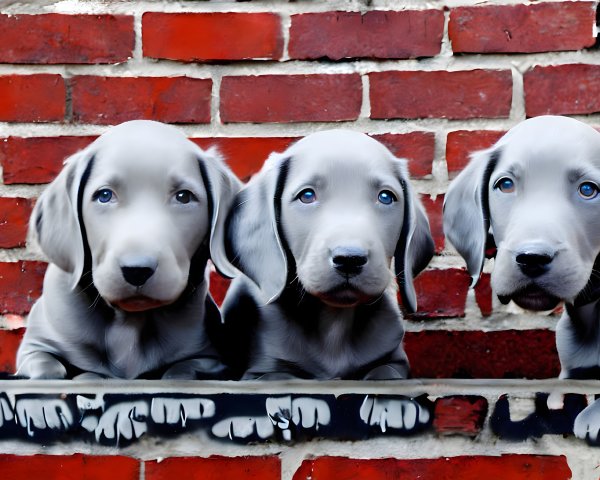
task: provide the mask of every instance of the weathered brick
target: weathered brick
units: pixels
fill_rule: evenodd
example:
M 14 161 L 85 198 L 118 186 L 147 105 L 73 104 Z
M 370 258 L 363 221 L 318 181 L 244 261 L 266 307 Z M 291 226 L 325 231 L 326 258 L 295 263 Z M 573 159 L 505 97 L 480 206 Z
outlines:
M 370 86 L 371 119 L 408 118 L 441 118 L 458 119 L 507 117 L 510 112 L 512 96 L 512 76 L 509 70 L 472 70 L 468 71 L 388 71 L 369 74 Z
M 418 311 L 411 316 L 414 318 L 433 318 L 462 317 L 465 313 L 465 309 L 466 299 L 470 282 L 470 278 L 466 270 L 450 268 L 451 269 L 437 269 L 425 270 L 416 278 L 414 283 L 417 296 Z
M 294 475 L 293 480 L 348 480 L 352 479 L 383 480 L 417 478 L 421 480 L 453 480 L 457 478 L 464 480 L 564 480 L 571 479 L 571 473 L 565 456 L 504 454 L 499 456 L 469 456 L 443 457 L 432 459 L 398 459 L 394 458 L 374 459 L 355 459 L 340 457 L 319 457 L 304 461 Z
M 527 117 L 549 114 L 588 114 L 600 112 L 600 65 L 568 64 L 569 65 L 546 66 L 536 66 L 524 74 L 525 104 Z
M 49 479 L 121 480 L 138 480 L 140 467 L 138 461 L 132 458 L 114 455 L 110 456 L 73 454 L 75 455 L 36 455 L 30 456 L 0 455 L 0 472 L 3 478 L 14 480 Z
M 0 372 L 13 374 L 16 370 L 16 354 L 25 331 L 24 327 L 13 330 L 0 330 Z M 2 471 L 2 465 L 1 460 L 2 456 L 0 456 L 0 471 Z
M 0 163 L 3 168 L 3 179 L 5 184 L 33 184 L 48 183 L 53 180 L 62 168 L 64 160 L 78 151 L 84 148 L 96 138 L 91 136 L 61 136 L 59 137 L 32 137 L 28 138 L 16 137 L 9 137 L 0 141 Z
M 477 283 L 474 288 L 476 302 L 483 316 L 488 316 L 492 314 L 493 310 L 493 294 L 491 286 L 491 275 L 487 273 L 482 273 Z
M 235 122 L 279 122 L 283 123 L 296 122 L 340 121 L 357 119 L 360 112 L 362 97 L 362 83 L 359 74 L 313 74 L 307 75 L 226 76 L 221 80 L 221 120 L 226 123 Z
M 500 139 L 505 132 L 481 130 L 477 131 L 460 130 L 447 133 L 446 158 L 448 173 L 450 178 L 455 177 L 468 163 L 470 159 L 470 155 L 476 152 L 490 147 Z
M 290 31 L 289 54 L 292 59 L 318 59 L 324 57 L 334 60 L 362 57 L 371 58 L 394 58 L 401 59 L 434 56 L 440 52 L 444 26 L 444 13 L 440 10 L 422 10 L 416 11 L 405 10 L 401 11 L 381 11 L 355 12 L 339 11 L 293 15 Z
M 133 27 L 133 17 L 121 15 L 75 15 L 53 14 L 27 15 L 4 15 L 0 16 L 0 63 L 47 64 L 87 64 L 124 62 L 132 56 L 135 38 Z
M 422 178 L 432 174 L 432 168 L 434 156 L 435 144 L 435 135 L 431 132 L 412 132 L 404 134 L 385 134 L 373 135 L 374 138 L 384 144 L 397 157 L 407 159 L 409 172 L 412 178 Z
M 25 198 L 0 197 L 0 248 L 8 248 L 21 247 L 25 245 L 29 218 L 33 205 L 33 200 Z
M 444 250 L 445 240 L 443 229 L 443 207 L 444 195 L 439 195 L 434 199 L 428 195 L 421 195 L 421 200 L 428 216 L 430 227 L 435 246 L 435 252 L 440 253 Z
M 451 9 L 448 31 L 453 51 L 457 53 L 524 53 L 575 50 L 593 46 L 595 42 L 594 31 L 596 2 L 558 2 L 526 5 L 494 5 L 471 7 L 459 7 Z
M 211 138 L 192 138 L 191 140 L 198 144 L 202 149 L 207 149 L 213 146 L 217 148 L 225 158 L 227 164 L 241 180 L 246 180 L 260 169 L 265 161 L 272 152 L 283 152 L 292 143 L 298 138 L 290 137 L 213 137 Z
M 411 364 L 411 374 L 416 378 L 518 378 L 541 379 L 558 377 L 560 367 L 555 342 L 555 333 L 551 330 L 533 329 L 531 330 L 471 331 L 448 331 L 434 330 L 406 333 L 404 346 Z
M 488 402 L 484 397 L 478 396 L 468 396 L 452 396 L 439 398 L 435 401 L 433 425 L 437 433 L 444 435 L 455 434 L 461 434 L 469 436 L 475 436 L 481 432 L 488 412 Z
M 215 456 L 207 458 L 189 457 L 173 457 L 159 461 L 145 462 L 145 480 L 168 480 L 176 478 L 184 478 L 188 480 L 219 480 L 223 479 L 250 480 L 279 480 L 281 476 L 281 467 L 279 458 L 274 456 L 219 457 Z
M 33 74 L 31 75 L 10 75 L 0 76 L 0 121 L 13 122 L 56 122 L 64 120 L 66 92 L 64 80 L 60 75 L 50 74 Z
M 133 119 L 151 119 L 171 123 L 210 123 L 210 107 L 212 84 L 211 79 L 200 79 L 185 77 L 120 77 L 76 76 L 71 80 L 72 92 L 73 120 L 79 123 L 114 124 Z
M 148 12 L 142 16 L 142 39 L 144 56 L 156 58 L 186 61 L 209 61 L 255 59 L 278 59 L 282 56 L 283 42 L 280 16 L 271 13 L 168 13 Z
M 41 294 L 43 279 L 46 268 L 46 263 L 35 261 L 20 261 L 16 262 L 0 262 L 0 314 L 10 313 L 17 314 L 27 314 L 35 301 Z

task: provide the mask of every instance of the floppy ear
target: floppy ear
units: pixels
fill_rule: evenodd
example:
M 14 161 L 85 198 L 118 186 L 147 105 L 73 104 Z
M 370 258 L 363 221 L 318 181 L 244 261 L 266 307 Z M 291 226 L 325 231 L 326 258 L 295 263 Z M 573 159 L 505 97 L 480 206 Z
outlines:
M 427 216 L 421 203 L 411 186 L 405 161 L 397 159 L 399 163 L 400 181 L 403 191 L 405 205 L 402 229 L 395 253 L 395 265 L 402 301 L 405 308 L 409 313 L 414 313 L 417 308 L 416 294 L 412 278 L 425 268 L 433 256 L 434 252 L 434 245 Z
M 226 238 L 228 259 L 255 283 L 263 294 L 264 299 L 268 303 L 274 300 L 280 295 L 286 284 L 288 273 L 288 264 L 284 247 L 279 230 L 279 222 L 281 195 L 287 175 L 289 157 L 279 154 L 272 154 L 259 173 L 254 176 L 236 197 L 227 222 Z
M 489 219 L 488 188 L 491 175 L 496 165 L 501 151 L 496 147 L 474 154 L 469 164 L 451 183 L 445 197 L 443 215 L 444 233 L 466 262 L 468 271 L 472 278 L 472 286 L 477 282 L 483 267 L 486 246 L 490 224 Z
M 31 238 L 35 239 L 50 262 L 72 275 L 72 288 L 76 287 L 84 273 L 86 266 L 86 259 L 89 255 L 85 230 L 81 218 L 81 206 L 83 199 L 83 192 L 93 164 L 93 156 L 89 148 L 68 157 L 63 169 L 50 185 L 46 188 L 37 201 L 31 216 L 29 228 Z
M 241 183 L 225 164 L 216 149 L 211 149 L 205 152 L 197 147 L 199 165 L 204 184 L 207 191 L 208 204 L 211 226 L 209 243 L 210 257 L 218 271 L 225 276 L 232 278 L 238 273 L 227 259 L 225 248 L 225 228 L 227 215 L 233 203 L 235 196 L 241 188 Z

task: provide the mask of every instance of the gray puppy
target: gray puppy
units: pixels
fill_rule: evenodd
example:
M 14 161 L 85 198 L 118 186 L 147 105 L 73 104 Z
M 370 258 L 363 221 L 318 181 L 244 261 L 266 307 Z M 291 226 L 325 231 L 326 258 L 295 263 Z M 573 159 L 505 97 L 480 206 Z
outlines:
M 150 121 L 131 121 L 112 128 L 85 149 L 69 158 L 63 170 L 41 195 L 32 214 L 31 232 L 50 262 L 44 281 L 43 294 L 33 307 L 29 316 L 26 333 L 17 355 L 17 374 L 32 378 L 64 378 L 78 375 L 129 378 L 161 376 L 183 378 L 218 376 L 224 370 L 205 331 L 205 320 L 220 316 L 208 292 L 205 270 L 209 256 L 226 270 L 229 264 L 224 261 L 223 236 L 225 215 L 240 185 L 214 152 L 204 152 L 173 127 Z
M 311 134 L 280 154 L 273 154 L 237 197 L 227 223 L 228 258 L 244 273 L 231 284 L 223 306 L 224 323 L 231 331 L 225 346 L 230 350 L 230 358 L 244 378 L 407 378 L 408 363 L 402 344 L 404 330 L 397 298 L 396 276 L 406 310 L 414 311 L 417 305 L 412 277 L 426 266 L 433 254 L 433 244 L 426 215 L 409 182 L 405 161 L 396 158 L 379 142 L 361 133 L 339 130 Z
M 539 311 L 554 309 L 561 301 L 566 302 L 566 309 L 557 326 L 557 344 L 562 370 L 559 378 L 597 377 L 600 360 L 600 324 L 599 320 L 600 280 L 598 273 L 598 257 L 600 250 L 600 133 L 584 123 L 565 117 L 543 116 L 524 121 L 512 129 L 491 148 L 475 155 L 470 163 L 451 184 L 445 199 L 444 214 L 444 227 L 446 235 L 466 261 L 468 269 L 475 283 L 482 269 L 487 241 L 493 236 L 497 249 L 492 276 L 492 286 L 502 303 L 511 301 L 524 308 Z M 600 402 L 588 406 L 576 419 L 574 431 L 578 437 L 596 440 L 600 426 Z

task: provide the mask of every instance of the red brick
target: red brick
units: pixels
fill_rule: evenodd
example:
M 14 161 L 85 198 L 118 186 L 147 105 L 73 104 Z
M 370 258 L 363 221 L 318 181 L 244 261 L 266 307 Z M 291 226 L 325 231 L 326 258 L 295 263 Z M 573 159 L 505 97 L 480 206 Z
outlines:
M 65 105 L 66 93 L 64 80 L 60 75 L 50 74 L 34 74 L 32 75 L 12 75 L 0 76 L 0 121 L 13 122 L 55 122 L 64 120 L 65 114 Z
M 561 371 L 555 344 L 555 335 L 552 330 L 538 330 L 507 330 L 485 332 L 481 331 L 442 331 L 434 330 L 406 333 L 404 346 L 411 364 L 411 375 L 416 378 L 523 378 L 536 379 L 555 378 Z
M 279 15 L 271 13 L 162 13 L 149 12 L 142 16 L 142 39 L 144 56 L 155 58 L 188 61 L 205 61 L 255 59 L 280 59 L 283 49 L 283 40 Z
M 0 473 L 4 479 L 19 480 L 43 479 L 52 480 L 75 480 L 79 479 L 92 480 L 139 480 L 139 462 L 132 458 L 121 456 L 94 456 L 78 454 L 73 455 L 36 455 L 30 456 L 0 455 Z
M 216 272 L 210 272 L 210 292 L 216 304 L 220 307 L 231 282 L 232 281 L 222 276 Z
M 490 316 L 493 311 L 493 295 L 491 285 L 491 275 L 487 273 L 482 273 L 477 284 L 474 286 L 475 296 L 476 302 L 480 309 L 481 314 L 484 316 Z
M 359 74 L 316 74 L 312 75 L 231 76 L 222 78 L 221 89 L 221 120 L 226 123 L 235 122 L 279 122 L 283 123 L 308 121 L 313 122 L 356 120 L 359 116 L 362 100 L 362 82 Z
M 321 457 L 304 461 L 294 475 L 293 480 L 349 480 L 353 479 L 380 480 L 408 479 L 433 480 L 454 480 L 458 478 L 462 480 L 571 480 L 571 473 L 565 456 L 504 454 L 499 456 L 470 456 L 444 457 L 432 459 L 398 459 L 394 458 L 374 459 L 353 459 L 341 457 Z
M 116 77 L 78 76 L 71 79 L 72 91 L 73 121 L 81 123 L 112 124 L 134 119 L 151 119 L 171 123 L 210 123 L 210 108 L 212 84 L 211 79 L 200 79 L 185 77 Z
M 426 211 L 429 220 L 431 232 L 435 243 L 435 252 L 439 254 L 444 250 L 445 240 L 443 229 L 443 207 L 444 195 L 438 195 L 434 201 L 430 195 L 421 195 L 421 200 Z
M 371 118 L 376 119 L 401 118 L 441 118 L 458 119 L 507 117 L 510 113 L 512 94 L 512 79 L 511 72 L 506 70 L 473 70 L 469 71 L 392 71 L 369 73 L 370 84 Z
M 133 17 L 118 15 L 83 15 L 41 14 L 39 15 L 0 15 L 0 63 L 53 64 L 84 64 L 124 62 L 133 55 L 134 40 Z
M 451 10 L 448 31 L 454 53 L 524 53 L 575 50 L 593 46 L 595 42 L 593 31 L 595 23 L 595 2 L 560 2 L 528 5 L 493 5 L 481 7 L 459 7 Z
M 465 313 L 465 309 L 466 299 L 470 282 L 470 277 L 464 269 L 437 269 L 425 270 L 416 278 L 414 283 L 417 296 L 418 311 L 411 316 L 414 318 L 433 318 L 462 317 Z
M 475 436 L 481 432 L 487 415 L 488 407 L 488 402 L 484 397 L 476 396 L 450 396 L 439 398 L 435 401 L 433 425 L 437 433 L 444 435 L 453 434 L 462 434 L 470 436 Z
M 364 13 L 341 11 L 293 15 L 290 31 L 289 54 L 292 59 L 318 59 L 324 57 L 335 60 L 351 57 L 382 58 L 394 58 L 401 59 L 432 56 L 437 55 L 440 51 L 444 27 L 444 13 L 440 10 L 425 10 L 413 11 L 369 11 Z
M 205 150 L 214 145 L 222 153 L 228 165 L 238 177 L 244 180 L 248 179 L 261 168 L 264 162 L 272 152 L 283 152 L 298 138 L 286 137 L 216 137 L 210 138 L 193 138 L 192 140 Z
M 27 314 L 35 301 L 41 294 L 43 279 L 47 264 L 42 262 L 32 261 L 20 261 L 16 262 L 0 262 L 0 314 L 12 313 L 15 314 Z
M 281 466 L 279 458 L 275 456 L 264 457 L 254 456 L 247 456 L 243 457 L 212 457 L 208 458 L 188 457 L 182 457 L 168 458 L 159 462 L 155 461 L 145 463 L 145 480 L 168 480 L 176 478 L 184 478 L 188 480 L 220 480 L 225 479 L 248 480 L 279 480 L 281 475 Z
M 448 133 L 447 137 L 446 154 L 447 167 L 450 179 L 454 177 L 469 163 L 471 153 L 483 150 L 492 146 L 502 137 L 505 132 L 499 131 L 474 131 L 460 130 Z
M 3 178 L 5 184 L 17 184 L 21 183 L 32 184 L 48 183 L 53 180 L 62 168 L 64 160 L 78 151 L 84 148 L 97 137 L 88 136 L 64 136 L 60 137 L 33 137 L 29 138 L 9 137 L 0 142 L 0 163 L 3 168 Z
M 0 372 L 9 373 L 15 373 L 16 369 L 16 354 L 25 330 L 23 327 L 15 330 L 0 330 Z M 0 456 L 0 471 L 2 470 L 1 463 L 2 456 Z
M 33 200 L 25 198 L 18 198 L 0 197 L 0 248 L 8 248 L 21 247 L 25 245 L 29 218 L 33 205 Z
M 422 178 L 432 174 L 432 166 L 434 157 L 435 143 L 435 135 L 431 132 L 411 132 L 404 134 L 387 134 L 373 135 L 374 138 L 384 144 L 396 157 L 408 159 L 408 164 L 409 172 L 412 178 Z
M 525 73 L 524 78 L 525 104 L 527 117 L 531 117 L 546 114 L 586 114 L 600 112 L 600 65 L 570 64 L 569 65 L 549 66 L 545 67 L 537 66 Z

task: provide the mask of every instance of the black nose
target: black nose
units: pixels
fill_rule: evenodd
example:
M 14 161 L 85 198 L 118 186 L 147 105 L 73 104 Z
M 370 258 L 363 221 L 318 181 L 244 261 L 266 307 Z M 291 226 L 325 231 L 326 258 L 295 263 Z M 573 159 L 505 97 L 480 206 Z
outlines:
M 516 255 L 516 261 L 519 267 L 524 274 L 530 277 L 537 277 L 548 271 L 555 255 L 545 252 L 531 252 L 527 251 Z
M 150 277 L 154 274 L 155 270 L 156 269 L 148 267 L 128 266 L 120 267 L 124 278 L 128 283 L 137 287 L 144 285 Z
M 360 273 L 363 267 L 368 262 L 368 255 L 366 251 L 360 248 L 350 247 L 337 247 L 332 252 L 332 260 L 334 268 L 339 272 L 348 275 L 354 275 Z

